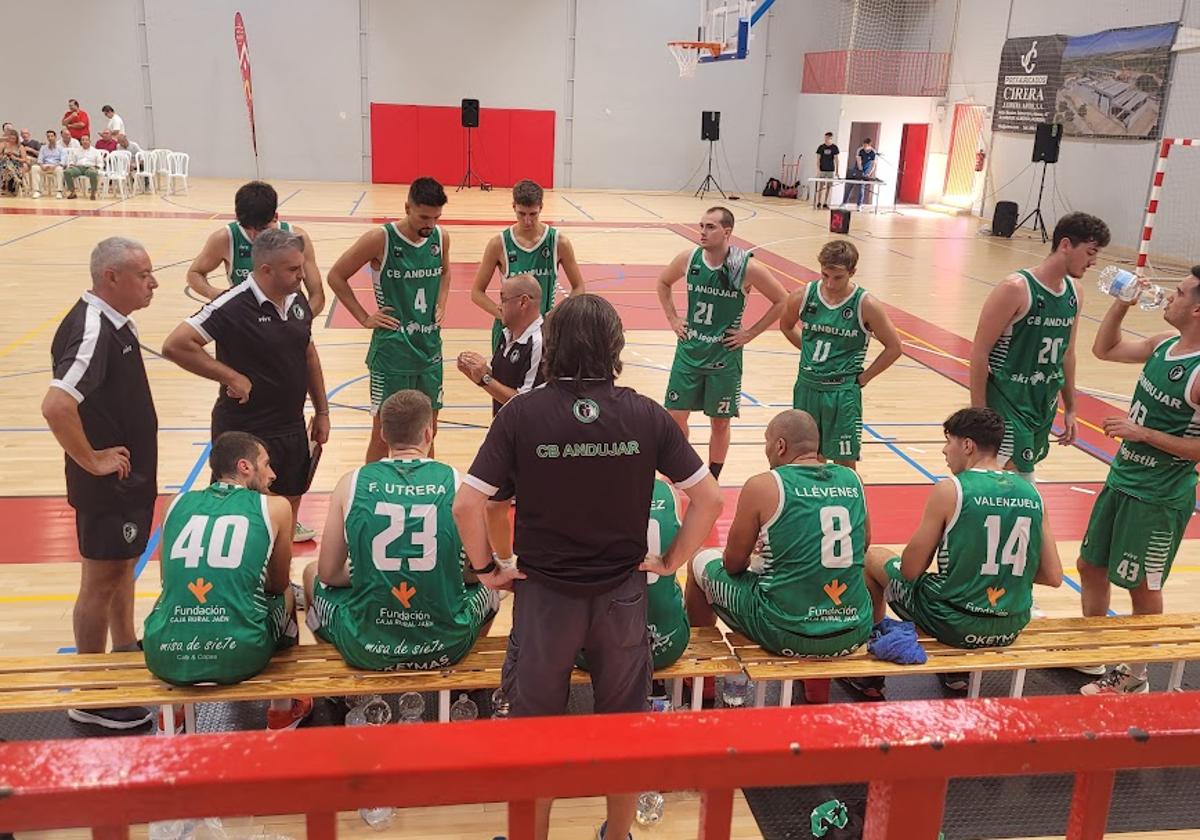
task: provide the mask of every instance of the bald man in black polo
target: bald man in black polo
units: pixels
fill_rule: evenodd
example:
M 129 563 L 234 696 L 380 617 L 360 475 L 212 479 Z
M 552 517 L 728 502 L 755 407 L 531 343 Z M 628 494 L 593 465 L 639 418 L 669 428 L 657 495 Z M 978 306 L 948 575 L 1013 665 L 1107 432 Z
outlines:
M 655 402 L 613 382 L 622 369 L 623 327 L 613 306 L 596 295 L 569 297 L 545 321 L 545 386 L 511 398 L 497 416 L 455 499 L 454 515 L 471 564 L 480 581 L 494 589 L 514 590 L 514 620 L 502 682 L 514 717 L 565 714 L 576 653 L 587 652 L 597 713 L 646 710 L 652 671 L 647 623 L 646 571 L 671 576 L 700 546 L 722 509 L 718 484 L 667 412 Z M 656 470 L 671 479 L 691 500 L 681 528 L 664 557 L 647 556 L 647 523 Z M 484 518 L 486 500 L 510 480 L 519 499 L 514 528 L 518 567 L 500 566 L 489 550 Z M 636 793 L 609 796 L 607 822 L 600 835 L 612 840 L 626 837 L 635 814 Z M 547 836 L 550 800 L 538 801 L 537 837 Z

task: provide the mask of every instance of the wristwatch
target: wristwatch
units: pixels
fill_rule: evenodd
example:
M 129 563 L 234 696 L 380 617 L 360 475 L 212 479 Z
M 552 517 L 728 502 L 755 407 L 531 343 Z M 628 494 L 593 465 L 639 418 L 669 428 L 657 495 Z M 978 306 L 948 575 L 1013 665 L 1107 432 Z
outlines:
M 488 575 L 496 572 L 499 568 L 496 554 L 492 553 L 491 557 L 487 565 L 481 569 L 472 566 L 473 573 L 477 575 Z
M 485 387 L 489 385 L 493 382 L 493 378 L 491 374 L 485 373 L 477 384 L 481 387 Z

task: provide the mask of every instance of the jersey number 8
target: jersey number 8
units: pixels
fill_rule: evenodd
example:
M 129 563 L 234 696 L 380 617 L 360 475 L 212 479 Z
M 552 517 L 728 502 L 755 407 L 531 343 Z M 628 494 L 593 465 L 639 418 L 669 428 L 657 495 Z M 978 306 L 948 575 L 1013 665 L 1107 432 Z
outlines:
M 824 567 L 834 569 L 847 568 L 853 565 L 854 557 L 853 534 L 849 511 L 844 506 L 827 506 L 820 509 L 820 522 L 822 534 L 821 545 L 821 562 Z

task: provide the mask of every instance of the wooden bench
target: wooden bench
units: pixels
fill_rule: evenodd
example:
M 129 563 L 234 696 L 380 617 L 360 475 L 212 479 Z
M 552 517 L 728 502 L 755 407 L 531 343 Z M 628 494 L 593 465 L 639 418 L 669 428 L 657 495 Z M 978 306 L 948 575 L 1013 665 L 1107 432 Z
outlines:
M 1167 690 L 1180 690 L 1185 661 L 1200 659 L 1200 613 L 1147 616 L 1033 619 L 1010 647 L 967 650 L 945 646 L 926 636 L 920 637 L 929 659 L 924 665 L 899 665 L 870 657 L 865 646 L 849 656 L 830 659 L 798 659 L 774 655 L 739 633 L 729 633 L 727 639 L 747 675 L 756 682 L 756 704 L 763 705 L 767 681 L 782 681 L 781 705 L 790 706 L 794 680 L 958 672 L 971 672 L 968 696 L 978 697 L 983 671 L 1013 671 L 1010 697 L 1022 696 L 1027 669 L 1060 668 L 1128 662 L 1174 662 Z
M 0 712 L 26 712 L 119 706 L 163 706 L 166 732 L 174 732 L 174 705 L 184 704 L 186 731 L 194 731 L 194 703 L 266 700 L 302 696 L 349 696 L 419 692 L 439 693 L 439 720 L 448 721 L 451 692 L 499 688 L 507 638 L 482 636 L 468 655 L 453 667 L 435 671 L 368 672 L 348 667 L 331 644 L 298 645 L 277 654 L 260 674 L 236 685 L 181 687 L 161 682 L 147 670 L 141 652 L 27 657 L 0 657 Z M 704 677 L 741 672 L 741 667 L 716 628 L 693 629 L 687 649 L 675 664 L 654 674 L 656 679 L 673 681 L 676 706 L 682 702 L 682 680 L 691 678 L 697 687 Z M 587 683 L 589 676 L 576 668 L 571 682 Z M 699 708 L 701 691 L 694 690 L 692 707 Z

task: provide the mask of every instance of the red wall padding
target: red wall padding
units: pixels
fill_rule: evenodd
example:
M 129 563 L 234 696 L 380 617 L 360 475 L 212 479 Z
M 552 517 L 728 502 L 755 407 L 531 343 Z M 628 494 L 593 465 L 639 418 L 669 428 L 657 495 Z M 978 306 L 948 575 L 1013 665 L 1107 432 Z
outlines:
M 466 130 L 460 126 L 460 107 L 431 106 L 371 103 L 372 181 L 376 183 L 409 183 L 421 176 L 434 177 L 449 188 L 460 184 L 466 168 Z M 473 168 L 478 177 L 496 186 L 507 187 L 524 178 L 532 179 L 546 188 L 553 188 L 555 111 L 482 108 L 479 127 L 472 138 Z

